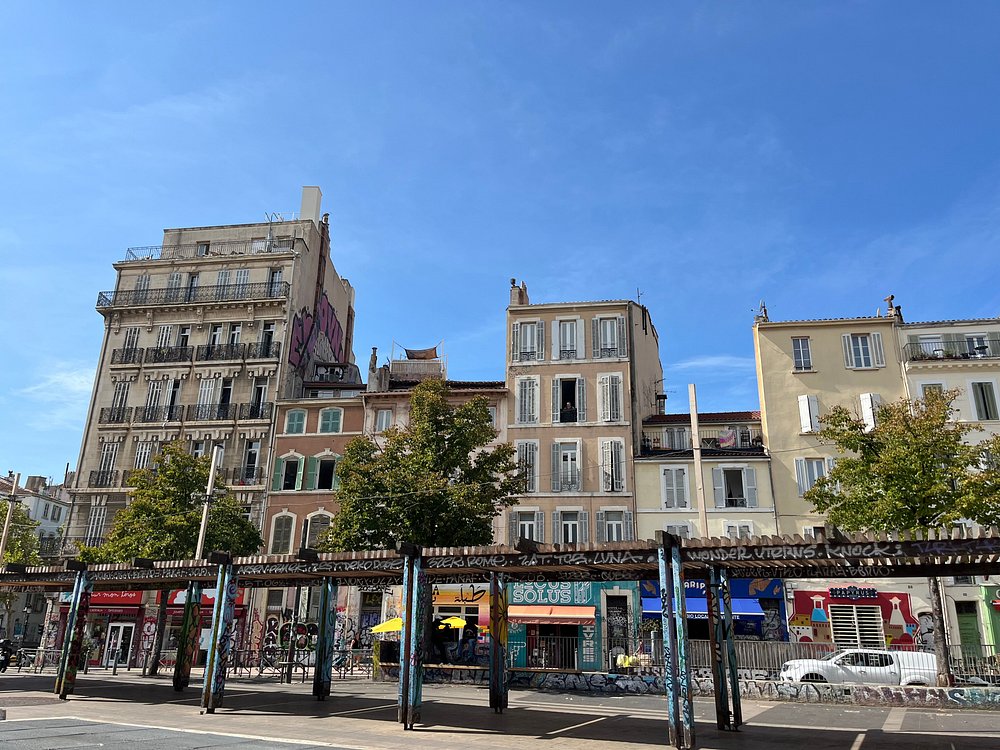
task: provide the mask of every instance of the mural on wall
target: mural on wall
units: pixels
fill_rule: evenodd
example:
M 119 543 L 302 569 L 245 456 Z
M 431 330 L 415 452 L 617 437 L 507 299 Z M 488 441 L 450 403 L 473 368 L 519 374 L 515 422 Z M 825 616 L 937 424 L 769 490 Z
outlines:
M 296 369 L 303 367 L 310 361 L 316 344 L 317 336 L 321 333 L 328 339 L 335 361 L 343 361 L 344 353 L 344 330 L 326 293 L 323 292 L 316 304 L 313 313 L 304 308 L 293 317 L 288 355 L 288 361 Z
M 880 592 L 873 588 L 849 587 L 833 587 L 827 590 L 798 590 L 794 592 L 792 612 L 789 617 L 790 641 L 834 644 L 832 626 L 830 620 L 830 605 L 842 604 L 860 606 L 877 606 L 881 611 L 886 645 L 914 644 L 918 642 L 921 630 L 920 622 L 912 612 L 909 593 Z

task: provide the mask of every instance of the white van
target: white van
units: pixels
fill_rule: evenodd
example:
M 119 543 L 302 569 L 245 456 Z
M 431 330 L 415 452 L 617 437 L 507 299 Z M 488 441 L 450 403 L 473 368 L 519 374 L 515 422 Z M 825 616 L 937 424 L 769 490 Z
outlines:
M 799 659 L 786 662 L 782 665 L 780 676 L 781 681 L 884 684 L 891 685 L 935 685 L 937 681 L 937 663 L 934 653 L 911 651 L 895 651 L 871 649 L 847 649 L 832 653 L 820 659 Z

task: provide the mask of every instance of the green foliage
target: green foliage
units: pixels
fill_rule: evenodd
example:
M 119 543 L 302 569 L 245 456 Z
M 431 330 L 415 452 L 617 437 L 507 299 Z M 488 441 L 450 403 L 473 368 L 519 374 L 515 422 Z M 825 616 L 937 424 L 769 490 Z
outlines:
M 211 464 L 209 456 L 195 457 L 188 454 L 180 440 L 165 446 L 155 458 L 152 468 L 138 471 L 133 476 L 134 488 L 128 506 L 115 515 L 107 541 L 102 546 L 83 548 L 80 559 L 93 562 L 129 562 L 136 557 L 156 559 L 189 559 L 195 555 L 203 505 L 202 501 L 207 485 Z M 241 507 L 232 495 L 226 494 L 211 503 L 204 551 L 216 550 L 227 551 L 234 555 L 252 554 L 259 549 L 262 541 L 256 528 L 243 517 Z M 216 483 L 217 494 L 226 489 L 222 484 Z
M 924 400 L 909 401 L 905 398 L 879 407 L 875 428 L 867 432 L 864 422 L 843 407 L 837 407 L 822 418 L 824 426 L 819 435 L 827 442 L 835 444 L 841 454 L 829 476 L 820 480 L 804 495 L 832 524 L 846 530 L 887 531 L 948 527 L 963 518 L 986 526 L 1000 523 L 1000 472 L 992 457 L 1000 457 L 1000 436 L 977 443 L 968 441 L 966 437 L 980 427 L 951 419 L 957 391 L 929 392 Z
M 480 396 L 456 407 L 448 403 L 448 386 L 436 380 L 419 384 L 412 394 L 409 425 L 406 429 L 393 428 L 384 433 L 380 444 L 366 435 L 350 442 L 338 467 L 340 483 L 337 493 L 340 509 L 331 528 L 319 546 L 329 550 L 379 549 L 393 547 L 396 541 L 406 541 L 425 546 L 456 546 L 489 544 L 492 540 L 492 522 L 496 514 L 512 504 L 521 485 L 511 444 L 489 445 L 498 436 L 492 425 L 487 399 Z
M 30 518 L 26 509 L 21 503 L 15 503 L 7 543 L 3 557 L 3 563 L 16 563 L 30 565 L 40 565 L 42 561 L 39 554 L 39 542 L 36 530 L 39 524 Z M 0 500 L 0 529 L 7 516 L 9 503 L 5 500 Z

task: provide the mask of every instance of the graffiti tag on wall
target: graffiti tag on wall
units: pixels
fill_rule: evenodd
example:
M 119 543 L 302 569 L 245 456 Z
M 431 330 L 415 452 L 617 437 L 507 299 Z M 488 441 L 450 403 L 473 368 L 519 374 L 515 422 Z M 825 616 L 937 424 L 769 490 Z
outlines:
M 315 307 L 314 314 L 304 309 L 294 316 L 292 323 L 289 351 L 289 363 L 296 368 L 304 366 L 309 360 L 315 347 L 317 337 L 321 332 L 327 338 L 336 361 L 343 361 L 343 329 L 325 292 L 323 292 Z

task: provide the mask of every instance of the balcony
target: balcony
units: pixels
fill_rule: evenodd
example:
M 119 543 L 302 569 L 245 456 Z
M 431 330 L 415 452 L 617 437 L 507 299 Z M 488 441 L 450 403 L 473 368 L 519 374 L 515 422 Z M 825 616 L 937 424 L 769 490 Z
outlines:
M 99 293 L 97 304 L 98 310 L 125 307 L 159 306 L 177 304 L 199 304 L 229 301 L 245 301 L 283 299 L 288 299 L 290 288 L 288 282 L 257 282 L 259 283 L 235 284 L 189 288 L 174 287 L 142 290 L 110 291 Z
M 265 482 L 265 472 L 261 467 L 255 466 L 247 466 L 245 467 L 236 467 L 230 470 L 227 479 L 232 487 L 251 486 L 263 486 Z
M 271 341 L 273 342 L 252 343 L 248 344 L 245 353 L 246 359 L 276 359 L 280 358 L 281 348 L 280 342 Z
M 242 420 L 270 420 L 272 415 L 273 407 L 273 403 L 246 403 L 239 405 L 239 418 Z
M 88 483 L 88 488 L 110 488 L 119 486 L 119 479 L 120 473 L 116 470 L 95 470 L 90 472 Z
M 137 423 L 155 423 L 178 422 L 183 420 L 183 406 L 147 406 L 145 407 L 136 407 L 134 413 L 134 421 Z
M 161 347 L 147 348 L 145 351 L 145 363 L 164 363 L 190 362 L 193 356 L 194 347 L 188 346 L 175 346 L 173 347 Z
M 759 426 L 734 426 L 725 428 L 699 428 L 699 435 L 702 449 L 724 451 L 730 450 L 764 452 L 763 436 Z M 644 455 L 663 452 L 692 450 L 690 431 L 686 428 L 682 430 L 669 428 L 651 429 L 643 429 L 641 450 Z
M 43 557 L 55 557 L 60 554 L 63 546 L 63 540 L 56 536 L 49 537 L 39 537 L 39 554 Z
M 238 405 L 232 403 L 228 404 L 201 404 L 189 405 L 187 408 L 187 419 L 193 421 L 225 421 L 235 419 L 238 411 Z
M 958 341 L 925 341 L 906 344 L 904 348 L 904 356 L 906 361 L 913 362 L 925 362 L 932 363 L 944 360 L 965 360 L 974 361 L 1000 358 L 1000 339 L 989 339 L 975 338 Z
M 121 348 L 112 350 L 111 365 L 138 365 L 143 361 L 144 349 L 132 347 L 133 348 Z
M 201 243 L 137 247 L 128 248 L 123 262 L 137 262 L 163 260 L 171 260 L 238 255 L 253 255 L 286 252 L 293 250 L 294 238 L 282 238 L 280 239 L 257 239 L 245 241 L 220 241 Z
M 101 408 L 99 414 L 99 424 L 127 424 L 132 420 L 133 407 L 126 407 L 114 406 Z
M 203 345 L 197 346 L 196 355 L 196 361 L 213 361 L 242 360 L 244 356 L 247 344 L 231 343 L 226 344 Z

